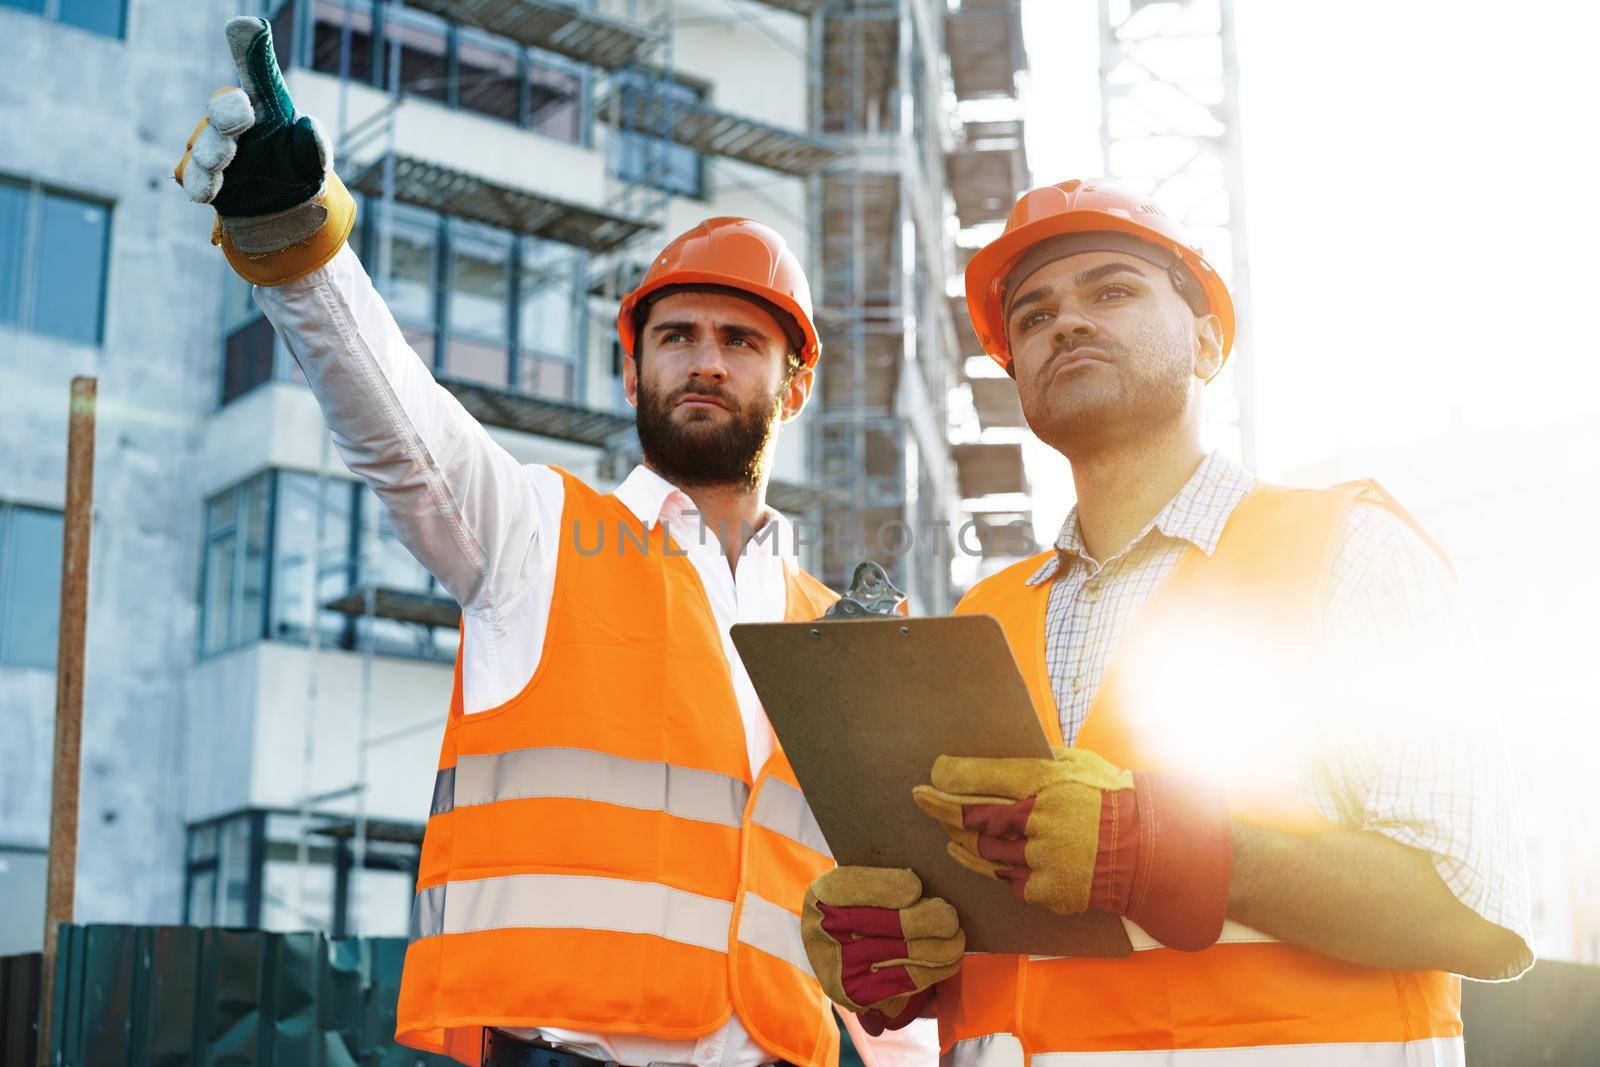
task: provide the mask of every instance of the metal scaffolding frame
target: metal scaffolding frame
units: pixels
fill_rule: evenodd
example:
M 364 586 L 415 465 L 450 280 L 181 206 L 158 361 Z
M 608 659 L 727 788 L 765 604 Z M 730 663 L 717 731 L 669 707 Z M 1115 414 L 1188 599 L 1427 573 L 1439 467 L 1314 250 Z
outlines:
M 958 99 L 1016 97 L 1016 74 L 1021 68 L 1020 19 L 1016 0 L 968 0 L 953 12 L 944 0 L 835 0 L 813 20 L 813 122 L 816 132 L 849 145 L 849 153 L 823 170 L 814 199 L 814 273 L 827 361 L 818 385 L 812 445 L 815 470 L 841 497 L 829 510 L 821 575 L 830 582 L 844 583 L 861 556 L 886 555 L 890 570 L 920 611 L 943 612 L 954 601 L 950 566 L 962 513 L 962 453 L 949 444 L 947 398 L 967 339 L 965 308 L 945 298 L 954 253 L 945 230 L 951 197 L 963 225 L 1003 215 L 1027 179 L 1019 122 L 974 122 L 963 128 L 943 102 L 953 87 Z M 897 556 L 884 529 L 909 526 L 917 543 L 908 556 Z
M 1209 388 L 1208 427 L 1234 447 L 1247 465 L 1253 461 L 1250 297 L 1238 98 L 1238 71 L 1233 30 L 1233 0 L 1099 0 L 1102 152 L 1105 174 L 1141 189 L 1192 231 L 1205 248 L 1206 256 L 1228 279 L 1237 311 L 1237 342 L 1224 374 Z

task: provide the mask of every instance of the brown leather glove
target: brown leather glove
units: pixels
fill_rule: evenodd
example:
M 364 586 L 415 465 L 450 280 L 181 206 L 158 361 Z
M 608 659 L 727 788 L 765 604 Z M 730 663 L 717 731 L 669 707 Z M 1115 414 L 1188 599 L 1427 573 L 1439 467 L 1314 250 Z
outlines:
M 1064 915 L 1100 908 L 1126 915 L 1164 946 L 1195 951 L 1215 943 L 1224 922 L 1231 869 L 1231 828 L 1222 796 L 1179 776 L 1122 771 L 1091 751 L 1059 747 L 1053 760 L 940 757 L 934 764 L 931 783 L 912 791 L 919 806 L 943 825 L 950 837 L 949 854 L 975 873 L 1009 882 L 1015 896 Z
M 923 898 L 921 880 L 909 869 L 840 867 L 823 874 L 811 884 L 802 907 L 802 935 L 811 965 L 825 992 L 838 1004 L 859 1014 L 864 1030 L 873 1035 L 905 1026 L 920 1014 L 934 984 L 959 970 L 966 942 L 953 906 L 938 898 Z

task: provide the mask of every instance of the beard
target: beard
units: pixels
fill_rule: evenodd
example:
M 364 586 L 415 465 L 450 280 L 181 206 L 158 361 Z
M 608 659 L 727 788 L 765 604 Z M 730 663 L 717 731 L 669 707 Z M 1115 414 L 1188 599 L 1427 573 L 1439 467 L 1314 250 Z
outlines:
M 663 397 L 641 377 L 638 384 L 636 426 L 646 464 L 678 487 L 726 486 L 752 491 L 759 488 L 766 477 L 780 409 L 781 396 L 759 397 L 741 406 L 736 396 L 719 386 L 703 384 L 684 385 Z M 692 409 L 679 412 L 676 405 L 687 396 L 703 396 L 716 399 L 730 408 L 730 417 L 724 418 L 711 411 Z
M 1190 404 L 1191 363 L 1185 336 L 1151 328 L 1128 338 L 1126 344 L 1101 335 L 1080 345 L 1058 347 L 1038 370 L 1028 375 L 1020 390 L 1024 417 L 1035 434 L 1054 449 L 1070 456 L 1180 423 Z M 1110 363 L 1090 363 L 1065 372 L 1057 373 L 1073 347 L 1093 347 L 1104 352 Z

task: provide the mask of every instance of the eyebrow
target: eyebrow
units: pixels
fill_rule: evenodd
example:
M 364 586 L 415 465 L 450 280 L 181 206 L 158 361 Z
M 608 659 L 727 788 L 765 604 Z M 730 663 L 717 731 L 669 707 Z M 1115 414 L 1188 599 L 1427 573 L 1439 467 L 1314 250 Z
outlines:
M 1072 280 L 1072 284 L 1077 287 L 1083 287 L 1120 273 L 1130 273 L 1143 278 L 1143 272 L 1131 264 L 1123 262 L 1112 262 L 1088 269 L 1075 276 Z M 1038 286 L 1021 294 L 1012 301 L 1009 313 L 1014 314 L 1025 306 L 1045 299 L 1051 294 L 1047 286 Z
M 686 320 L 660 322 L 651 328 L 651 333 L 657 333 L 671 331 L 678 331 L 692 333 L 697 329 L 694 323 Z
M 1073 281 L 1074 285 L 1082 287 L 1119 273 L 1131 273 L 1143 278 L 1143 272 L 1133 265 L 1123 262 L 1113 262 L 1083 271 L 1074 277 Z

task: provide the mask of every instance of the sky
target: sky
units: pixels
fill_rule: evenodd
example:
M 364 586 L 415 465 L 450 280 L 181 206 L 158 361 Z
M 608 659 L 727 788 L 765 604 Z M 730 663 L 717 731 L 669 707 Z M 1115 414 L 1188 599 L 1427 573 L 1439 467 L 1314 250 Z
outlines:
M 1600 218 L 1585 183 L 1600 152 L 1600 129 L 1589 110 L 1600 97 L 1590 51 L 1600 32 L 1600 6 L 1576 2 L 1531 5 L 1425 2 L 1235 0 L 1246 209 L 1252 270 L 1251 335 L 1240 342 L 1255 379 L 1257 467 L 1274 476 L 1345 449 L 1425 438 L 1453 424 L 1531 426 L 1600 412 L 1600 350 L 1593 312 L 1600 273 Z M 1030 162 L 1036 184 L 1100 172 L 1096 0 L 1023 0 L 1030 68 L 1024 92 Z

